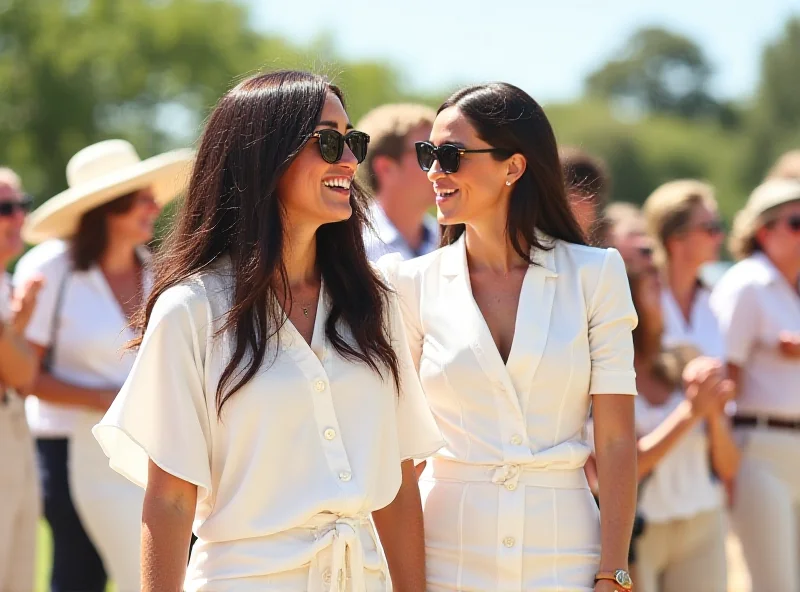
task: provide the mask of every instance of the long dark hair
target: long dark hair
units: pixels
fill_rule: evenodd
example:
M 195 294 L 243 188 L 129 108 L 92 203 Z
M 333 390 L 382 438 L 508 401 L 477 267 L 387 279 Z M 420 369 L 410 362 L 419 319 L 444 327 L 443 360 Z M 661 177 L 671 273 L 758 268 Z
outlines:
M 268 343 L 286 321 L 277 297 L 291 298 L 283 257 L 285 234 L 282 203 L 276 188 L 279 179 L 310 138 L 318 123 L 328 92 L 342 99 L 341 91 L 318 75 L 294 71 L 280 71 L 248 78 L 224 95 L 210 116 L 199 147 L 187 194 L 177 213 L 177 222 L 157 260 L 154 288 L 137 325 L 144 330 L 157 299 L 166 290 L 202 270 L 224 255 L 229 256 L 235 273 L 231 308 L 218 335 L 230 328 L 235 336 L 235 352 L 221 375 L 216 394 L 218 416 L 226 400 L 255 376 L 265 359 Z M 347 220 L 321 226 L 317 232 L 317 263 L 332 305 L 325 327 L 326 336 L 340 356 L 365 363 L 380 375 L 387 368 L 397 387 L 399 383 L 398 361 L 391 345 L 386 317 L 388 289 L 367 261 L 361 230 L 367 222 L 367 196 L 356 182 L 351 187 L 352 216 Z M 353 347 L 339 331 L 343 326 L 349 329 L 357 345 Z M 247 358 L 247 367 L 238 367 Z
M 515 251 L 531 264 L 530 249 L 548 249 L 536 239 L 535 230 L 539 229 L 552 237 L 576 244 L 586 244 L 586 240 L 572 212 L 568 201 L 554 133 L 544 112 L 537 102 L 521 89 L 506 83 L 492 83 L 467 87 L 456 92 L 442 104 L 437 113 L 451 107 L 457 107 L 473 125 L 479 137 L 494 147 L 502 149 L 504 153 L 494 153 L 492 157 L 501 160 L 517 152 L 527 159 L 527 169 L 513 186 L 507 216 L 507 234 Z M 442 246 L 453 244 L 465 231 L 464 223 L 442 227 Z
M 108 218 L 112 215 L 125 213 L 131 210 L 136 200 L 136 192 L 132 192 L 97 207 L 84 214 L 79 221 L 78 229 L 70 242 L 70 252 L 74 269 L 78 271 L 87 271 L 94 265 L 98 263 L 108 247 L 109 237 Z

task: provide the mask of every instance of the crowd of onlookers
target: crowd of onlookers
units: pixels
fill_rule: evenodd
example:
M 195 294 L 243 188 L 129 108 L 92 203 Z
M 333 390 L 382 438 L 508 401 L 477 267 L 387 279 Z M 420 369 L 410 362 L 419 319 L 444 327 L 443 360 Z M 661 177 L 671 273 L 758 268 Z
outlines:
M 627 265 L 631 292 L 639 319 L 634 338 L 637 380 L 636 427 L 639 440 L 639 515 L 631 555 L 637 591 L 726 590 L 726 538 L 731 528 L 741 541 L 754 591 L 800 591 L 800 478 L 795 455 L 800 454 L 800 151 L 785 155 L 754 190 L 726 233 L 712 186 L 698 179 L 668 181 L 647 196 L 623 196 L 632 202 L 611 201 L 610 176 L 601 161 L 579 149 L 564 148 L 560 155 L 574 213 L 592 245 L 618 248 Z M 17 263 L 14 277 L 0 277 L 0 380 L 4 386 L 0 401 L 0 590 L 29 591 L 34 562 L 36 525 L 42 512 L 53 534 L 52 591 L 103 591 L 108 577 L 119 583 L 138 581 L 141 490 L 111 470 L 91 432 L 131 370 L 132 356 L 118 353 L 134 335 L 127 327 L 150 284 L 147 250 L 161 206 L 181 190 L 180 176 L 191 158 L 184 150 L 141 161 L 128 143 L 115 140 L 92 145 L 75 155 L 66 169 L 70 188 L 25 220 L 32 203 L 17 174 L 0 168 L 0 264 L 6 267 L 23 251 L 23 239 L 38 244 Z M 438 225 L 429 212 L 434 201 L 431 185 L 415 159 L 414 141 L 427 140 L 436 113 L 418 105 L 385 105 L 368 114 L 356 127 L 370 135 L 369 153 L 358 173 L 375 196 L 372 228 L 364 233 L 370 259 L 395 251 L 410 259 L 438 247 Z M 729 253 L 738 261 L 711 287 L 703 270 L 718 261 L 727 235 Z M 591 485 L 597 483 L 591 458 L 585 469 Z

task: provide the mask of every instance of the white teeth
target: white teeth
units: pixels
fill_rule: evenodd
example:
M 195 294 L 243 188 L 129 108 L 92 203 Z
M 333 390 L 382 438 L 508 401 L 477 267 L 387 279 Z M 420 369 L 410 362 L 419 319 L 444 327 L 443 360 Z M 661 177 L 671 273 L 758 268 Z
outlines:
M 352 179 L 343 177 L 341 178 L 336 178 L 325 180 L 324 179 L 323 184 L 327 187 L 336 187 L 346 189 L 350 189 Z
M 437 196 L 444 197 L 448 196 L 456 192 L 456 189 L 436 189 L 435 191 L 437 195 Z

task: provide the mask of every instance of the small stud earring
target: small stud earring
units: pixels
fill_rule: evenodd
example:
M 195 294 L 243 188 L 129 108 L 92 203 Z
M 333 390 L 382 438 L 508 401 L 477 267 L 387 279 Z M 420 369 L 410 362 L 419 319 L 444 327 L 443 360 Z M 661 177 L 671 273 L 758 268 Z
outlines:
M 511 182 L 507 180 L 506 183 L 505 181 L 506 186 L 511 186 Z

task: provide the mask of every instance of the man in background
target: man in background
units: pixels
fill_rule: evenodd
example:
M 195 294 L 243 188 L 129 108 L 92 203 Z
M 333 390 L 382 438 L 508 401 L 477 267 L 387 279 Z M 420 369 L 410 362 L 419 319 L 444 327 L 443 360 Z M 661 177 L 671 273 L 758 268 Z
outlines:
M 377 199 L 371 210 L 373 228 L 366 231 L 364 236 L 368 259 L 375 261 L 385 254 L 400 253 L 405 260 L 429 253 L 438 247 L 439 237 L 438 224 L 429 211 L 435 203 L 435 195 L 432 184 L 416 162 L 415 141 L 428 141 L 436 113 L 430 107 L 413 104 L 387 104 L 370 111 L 358 124 L 356 128 L 370 135 L 369 149 L 365 161 L 359 168 L 359 179 Z
M 603 214 L 610 191 L 610 180 L 605 162 L 579 148 L 567 146 L 558 150 L 566 186 L 567 196 L 574 214 L 589 244 L 596 246 L 605 247 L 608 241 L 606 224 Z

